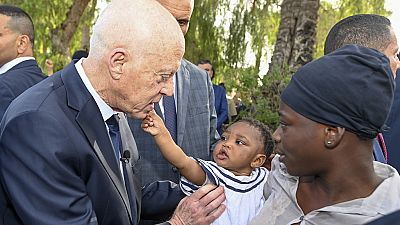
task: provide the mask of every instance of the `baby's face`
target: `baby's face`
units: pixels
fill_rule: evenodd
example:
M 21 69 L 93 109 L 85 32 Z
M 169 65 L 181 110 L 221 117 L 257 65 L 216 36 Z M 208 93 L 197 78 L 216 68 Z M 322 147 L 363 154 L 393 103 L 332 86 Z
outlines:
M 255 158 L 259 154 L 263 154 L 263 145 L 260 132 L 256 129 L 248 124 L 244 122 L 237 122 L 228 127 L 226 131 L 221 135 L 221 140 L 217 144 L 213 152 L 213 157 L 215 162 L 220 166 L 230 171 L 236 175 L 250 175 L 252 168 L 250 164 Z

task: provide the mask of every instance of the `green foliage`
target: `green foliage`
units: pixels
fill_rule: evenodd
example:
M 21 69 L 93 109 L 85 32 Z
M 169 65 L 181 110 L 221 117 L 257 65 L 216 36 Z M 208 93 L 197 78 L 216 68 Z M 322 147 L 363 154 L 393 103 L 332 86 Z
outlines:
M 208 59 L 212 61 L 216 71 L 215 83 L 224 82 L 228 92 L 232 90 L 238 90 L 241 94 L 241 98 L 247 107 L 247 111 L 243 112 L 241 116 L 249 116 L 259 119 L 273 128 L 277 127 L 278 119 L 279 95 L 290 79 L 292 72 L 287 68 L 280 70 L 276 69 L 270 74 L 262 78 L 259 76 L 260 72 L 261 61 L 271 57 L 266 54 L 273 48 L 276 41 L 280 20 L 280 6 L 282 0 L 196 0 L 189 31 L 186 36 L 186 47 L 185 58 L 195 63 L 200 59 Z M 36 33 L 35 56 L 43 69 L 45 58 L 51 58 L 55 63 L 55 70 L 61 69 L 71 59 L 66 55 L 54 54 L 53 46 L 49 35 L 51 30 L 55 28 L 65 20 L 68 10 L 75 0 L 0 0 L 2 3 L 16 5 L 27 11 L 33 17 Z M 323 54 L 323 44 L 326 36 L 331 27 L 342 18 L 358 13 L 373 13 L 387 16 L 391 13 L 384 9 L 384 0 L 339 0 L 337 4 L 333 5 L 324 0 L 321 0 L 317 30 L 315 59 Z M 93 25 L 96 15 L 95 7 L 98 1 L 92 0 L 86 10 L 70 45 L 71 54 L 82 47 L 82 30 Z M 253 60 L 248 62 L 247 57 L 250 52 L 253 56 Z

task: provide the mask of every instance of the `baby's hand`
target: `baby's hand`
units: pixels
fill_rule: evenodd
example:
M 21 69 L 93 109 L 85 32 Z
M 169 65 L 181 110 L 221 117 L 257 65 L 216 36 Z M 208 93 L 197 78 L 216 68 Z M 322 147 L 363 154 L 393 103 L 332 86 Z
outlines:
M 153 111 L 152 112 L 148 112 L 150 113 L 143 119 L 141 126 L 145 132 L 149 133 L 154 136 L 158 135 L 158 134 L 162 133 L 164 127 L 162 119 Z

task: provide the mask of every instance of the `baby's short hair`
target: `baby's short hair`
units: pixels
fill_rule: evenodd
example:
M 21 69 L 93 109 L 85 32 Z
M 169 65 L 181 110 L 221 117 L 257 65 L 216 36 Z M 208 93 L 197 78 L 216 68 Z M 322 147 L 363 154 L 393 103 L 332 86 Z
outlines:
M 251 118 L 244 118 L 236 122 L 242 122 L 247 124 L 257 129 L 260 133 L 263 144 L 264 150 L 264 154 L 268 157 L 272 154 L 274 147 L 274 143 L 270 129 L 265 124 L 258 120 Z

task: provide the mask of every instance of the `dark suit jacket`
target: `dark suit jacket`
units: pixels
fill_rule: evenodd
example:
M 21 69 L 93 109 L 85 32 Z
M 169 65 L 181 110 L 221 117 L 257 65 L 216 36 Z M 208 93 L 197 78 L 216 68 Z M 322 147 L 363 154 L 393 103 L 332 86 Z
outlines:
M 400 210 L 384 216 L 378 219 L 366 224 L 367 225 L 399 225 L 400 223 Z
M 13 100 L 23 92 L 32 86 L 43 80 L 46 77 L 38 66 L 35 60 L 28 60 L 20 63 L 16 65 L 5 73 L 0 75 L 0 121 L 3 116 L 5 112 L 12 100 Z
M 84 224 L 121 225 L 136 224 L 139 219 L 140 203 L 137 211 L 130 209 L 129 200 L 133 204 L 137 204 L 137 193 L 133 189 L 137 188 L 138 183 L 132 183 L 126 192 L 121 174 L 104 121 L 97 105 L 80 78 L 72 62 L 68 67 L 43 81 L 22 94 L 12 102 L 0 125 L 0 177 L 3 190 L 0 194 L 0 224 L 58 225 L 69 224 L 79 225 Z M 157 189 L 161 187 L 169 189 L 168 185 L 161 185 L 152 189 L 153 195 L 147 194 L 146 202 L 152 199 L 158 203 Z M 137 171 L 133 169 L 127 172 L 131 175 Z M 168 192 L 161 191 L 162 196 Z
M 220 135 L 222 134 L 222 126 L 224 122 L 228 119 L 228 106 L 226 97 L 226 93 L 225 89 L 221 86 L 217 85 L 213 85 L 215 100 L 215 105 L 217 116 L 217 129 Z
M 207 73 L 188 61 L 182 59 L 180 68 L 177 73 L 176 78 L 177 91 L 175 95 L 177 102 L 177 144 L 184 150 L 187 155 L 204 159 L 211 159 L 211 151 L 219 138 L 216 129 L 217 120 L 215 111 L 214 100 L 214 95 L 211 81 Z M 179 183 L 179 174 L 177 170 L 163 158 L 151 135 L 144 132 L 141 126 L 141 120 L 130 120 L 129 124 L 135 138 L 141 158 L 138 163 L 138 167 L 141 172 L 141 180 L 143 184 L 160 180 L 170 180 L 176 183 Z M 156 107 L 156 112 L 163 118 L 159 107 Z
M 398 70 L 397 75 L 395 80 L 396 84 L 393 103 L 386 123 L 388 125 L 389 129 L 383 132 L 383 134 L 388 153 L 388 164 L 396 168 L 400 173 L 400 70 Z

